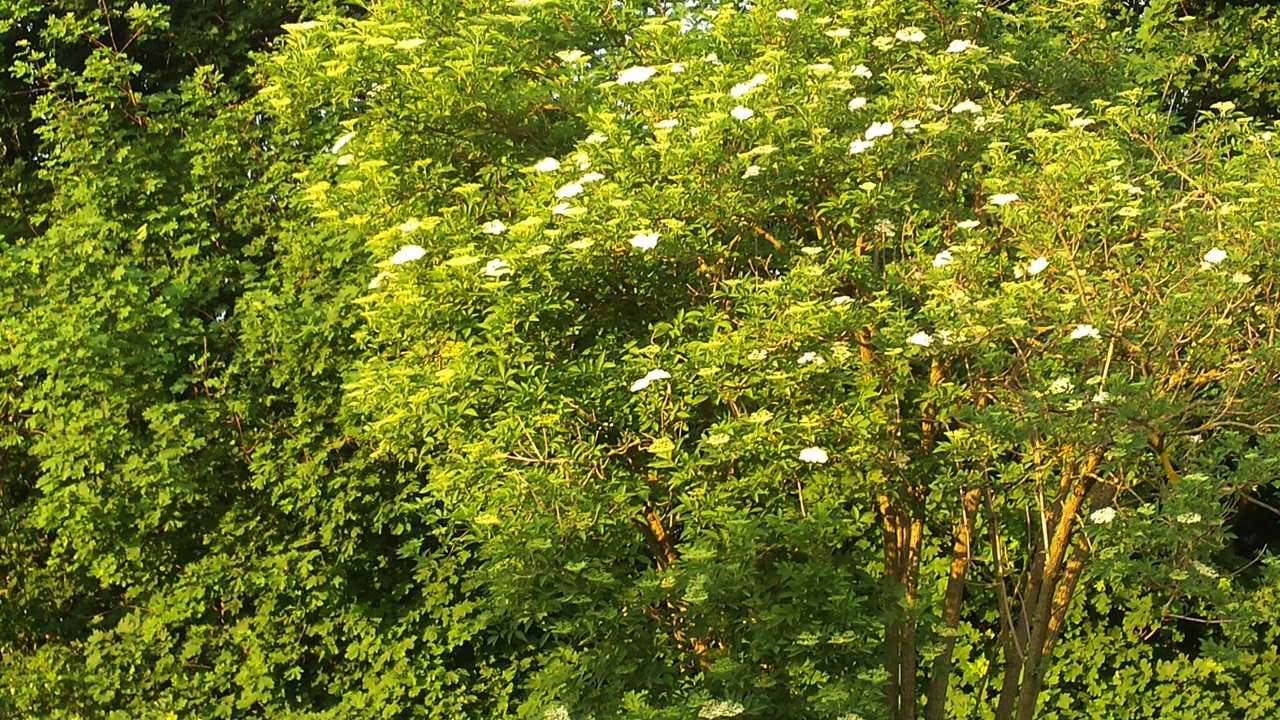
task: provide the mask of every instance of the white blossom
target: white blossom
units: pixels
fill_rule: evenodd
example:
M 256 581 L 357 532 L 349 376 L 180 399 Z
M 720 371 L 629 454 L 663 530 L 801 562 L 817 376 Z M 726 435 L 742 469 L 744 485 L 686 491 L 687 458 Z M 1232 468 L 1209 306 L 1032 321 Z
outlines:
M 638 392 L 648 387 L 653 381 L 657 380 L 670 379 L 671 375 L 666 371 L 659 369 L 655 369 L 650 371 L 643 377 L 635 381 L 630 387 L 631 392 Z
M 659 233 L 638 233 L 629 240 L 632 246 L 642 250 L 649 250 L 655 247 L 659 238 Z
M 571 50 L 561 51 L 554 53 L 563 64 L 574 64 L 583 61 L 588 58 L 588 55 L 579 49 L 573 49 Z
M 1201 522 L 1202 518 L 1198 513 L 1191 512 L 1185 513 L 1179 515 L 1175 518 L 1178 523 L 1185 524 L 1195 524 Z
M 758 176 L 760 174 L 761 170 L 760 166 L 756 165 L 751 165 L 747 167 L 742 176 L 743 179 L 746 179 Z
M 848 37 L 851 35 L 851 31 L 847 28 L 838 28 L 830 30 L 823 33 L 830 37 L 839 39 Z
M 575 208 L 569 203 L 560 203 L 552 207 L 551 211 L 553 215 L 570 215 Z
M 410 218 L 396 228 L 405 234 L 412 233 L 421 227 L 420 221 L 416 218 Z
M 872 72 L 867 66 L 860 64 L 853 68 L 851 72 L 853 76 L 868 79 L 874 77 Z
M 392 274 L 386 271 L 381 271 L 371 280 L 368 286 L 368 289 L 375 289 L 379 287 L 384 279 L 392 277 Z
M 350 164 L 354 159 L 354 155 L 349 153 L 341 155 L 337 160 L 336 164 L 340 166 L 344 166 Z
M 918 43 L 924 41 L 925 37 L 925 33 L 918 28 L 912 26 L 898 30 L 895 34 L 895 38 L 900 41 Z
M 829 459 L 828 453 L 821 448 L 815 446 L 806 448 L 800 451 L 799 455 L 799 459 L 804 462 L 816 464 L 825 464 Z
M 865 97 L 859 96 L 850 100 L 848 104 L 848 109 L 851 111 L 855 111 L 866 106 L 867 100 Z
M 633 66 L 622 71 L 619 75 L 616 81 L 619 84 L 636 84 L 644 82 L 651 78 L 657 72 L 654 68 L 646 66 Z
M 976 220 L 971 219 L 957 222 L 957 227 L 967 230 L 972 229 L 979 227 L 981 223 Z
M 653 128 L 663 130 L 674 128 L 679 125 L 679 120 L 674 118 L 673 118 L 655 122 Z
M 1216 579 L 1220 577 L 1219 573 L 1213 568 L 1199 561 L 1192 561 L 1192 566 L 1203 575 L 1211 579 Z
M 905 341 L 909 344 L 927 348 L 931 345 L 932 339 L 930 335 L 924 331 L 920 331 L 908 337 Z
M 535 164 L 534 169 L 539 172 L 553 172 L 560 169 L 560 165 L 559 161 L 551 157 L 546 157 Z
M 392 265 L 398 265 L 418 260 L 425 256 L 425 250 L 421 246 L 415 245 L 406 245 L 399 249 L 389 260 Z
M 1051 382 L 1046 392 L 1051 395 L 1065 394 L 1072 391 L 1075 387 L 1070 378 L 1064 377 L 1060 377 Z
M 1076 128 L 1083 128 L 1094 123 L 1094 120 L 1089 118 L 1074 118 L 1069 123 L 1069 127 Z
M 767 74 L 759 73 L 748 80 L 742 83 L 737 84 L 731 88 L 730 95 L 735 98 L 741 97 L 747 94 L 752 90 L 767 82 L 768 78 Z
M 507 226 L 500 220 L 493 220 L 482 224 L 481 229 L 485 234 L 497 235 L 501 234 L 507 230 Z
M 583 142 L 590 144 L 598 144 L 606 142 L 608 138 L 604 134 L 597 132 L 592 132 Z
M 1092 524 L 1106 524 L 1110 523 L 1116 518 L 1117 514 L 1113 507 L 1105 507 L 1094 511 L 1090 514 L 1089 519 Z
M 868 140 L 867 141 L 854 139 L 850 144 L 848 153 L 851 155 L 858 154 L 868 149 L 874 145 L 874 141 Z
M 710 433 L 706 439 L 706 444 L 714 446 L 720 446 L 728 443 L 731 439 L 729 435 L 724 433 Z
M 951 113 L 961 113 L 965 112 L 974 113 L 981 113 L 983 107 L 967 99 L 955 105 L 951 110 Z
M 992 195 L 989 201 L 992 205 L 1002 206 L 1020 200 L 1020 196 L 1014 193 L 997 193 L 999 194 Z
M 510 264 L 506 261 L 499 258 L 495 258 L 487 263 L 483 270 L 484 275 L 497 278 L 512 272 Z
M 932 263 L 934 268 L 940 268 L 945 266 L 953 261 L 953 257 L 950 251 L 945 250 L 935 255 Z
M 582 185 L 576 182 L 571 182 L 563 186 L 556 191 L 555 197 L 559 199 L 565 199 L 574 197 L 580 194 L 583 190 Z
M 864 136 L 866 140 L 871 141 L 879 137 L 883 137 L 892 134 L 894 127 L 893 122 L 873 122 L 871 126 L 865 131 Z
M 824 364 L 825 360 L 815 352 L 810 351 L 803 354 L 798 358 L 797 363 L 801 365 L 813 363 L 815 365 L 819 365 Z
M 1235 284 L 1247 284 L 1252 281 L 1252 277 L 1246 273 L 1242 272 L 1236 272 L 1231 279 Z
M 759 348 L 748 354 L 747 359 L 754 361 L 763 361 L 768 357 L 768 353 L 767 349 Z
M 1223 250 L 1217 247 L 1214 247 L 1204 255 L 1203 260 L 1207 265 L 1213 265 L 1221 262 L 1227 258 L 1227 253 Z
M 1038 257 L 1030 263 L 1026 271 L 1028 275 L 1035 275 L 1045 270 L 1048 266 L 1048 260 L 1044 257 Z
M 911 133 L 915 132 L 918 127 L 921 123 L 920 119 L 911 118 L 904 120 L 900 123 L 900 127 L 905 131 L 903 132 Z
M 743 106 L 737 106 L 729 113 L 732 117 L 738 120 L 743 121 L 747 120 L 754 116 L 754 111 L 747 107 Z
M 352 131 L 345 134 L 338 139 L 330 149 L 330 153 L 337 155 L 342 148 L 356 136 L 356 132 Z
M 679 62 L 677 62 L 670 65 L 669 72 L 673 74 L 678 74 L 684 72 L 686 68 L 684 64 Z
M 777 10 L 776 17 L 783 20 L 793 21 L 798 19 L 798 14 L 796 10 L 791 8 L 786 8 Z
M 846 295 L 842 295 L 834 298 L 830 301 L 830 304 L 837 307 L 851 302 L 852 298 Z
M 601 173 L 592 171 L 585 174 L 577 181 L 580 185 L 601 180 L 606 177 Z
M 700 709 L 698 717 L 708 720 L 714 720 L 720 718 L 736 717 L 744 712 L 745 708 L 739 703 L 731 701 L 714 701 L 706 704 Z
M 1105 404 L 1110 401 L 1111 395 L 1107 392 L 1103 390 L 1100 390 L 1091 397 L 1091 402 L 1101 405 Z
M 835 67 L 828 63 L 815 63 L 808 65 L 808 69 L 812 72 L 822 74 L 833 71 Z
M 956 39 L 951 42 L 946 49 L 946 53 L 960 53 L 976 47 L 972 42 L 962 39 Z
M 1099 331 L 1091 325 L 1087 324 L 1078 324 L 1074 330 L 1070 334 L 1070 339 L 1075 340 L 1090 338 L 1094 339 L 1099 338 Z

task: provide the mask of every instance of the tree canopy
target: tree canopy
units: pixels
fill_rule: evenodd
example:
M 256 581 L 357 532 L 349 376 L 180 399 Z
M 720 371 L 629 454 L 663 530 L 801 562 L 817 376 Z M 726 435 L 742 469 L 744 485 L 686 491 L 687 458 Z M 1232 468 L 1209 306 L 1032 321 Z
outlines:
M 1266 718 L 1280 711 L 1277 437 L 1277 229 L 1274 22 L 1269 6 L 1097 2 L 770 4 L 570 0 L 136 4 L 2 1 L 4 188 L 0 203 L 0 497 L 0 714 L 31 717 L 538 718 Z

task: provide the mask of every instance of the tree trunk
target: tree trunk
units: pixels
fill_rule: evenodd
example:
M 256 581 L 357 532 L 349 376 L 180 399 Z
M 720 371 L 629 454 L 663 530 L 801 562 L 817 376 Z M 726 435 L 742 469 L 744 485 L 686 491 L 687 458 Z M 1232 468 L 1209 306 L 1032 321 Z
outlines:
M 948 632 L 944 636 L 942 649 L 934 663 L 931 681 L 927 696 L 925 720 L 944 720 L 947 694 L 952 666 L 952 656 L 956 640 L 955 633 L 959 623 L 967 573 L 971 558 L 971 545 L 980 493 L 980 489 L 974 488 L 962 493 L 963 516 L 956 526 L 943 611 L 943 623 Z

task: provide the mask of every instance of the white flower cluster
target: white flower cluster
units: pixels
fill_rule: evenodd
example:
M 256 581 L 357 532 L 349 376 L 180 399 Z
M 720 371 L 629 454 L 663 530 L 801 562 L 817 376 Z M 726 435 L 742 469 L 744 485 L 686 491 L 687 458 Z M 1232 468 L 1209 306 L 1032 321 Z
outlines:
M 655 369 L 650 371 L 643 377 L 635 381 L 630 387 L 630 391 L 634 393 L 646 389 L 654 380 L 663 380 L 672 378 L 669 372 L 660 369 Z
M 743 705 L 737 702 L 731 701 L 713 701 L 703 706 L 699 712 L 698 717 L 710 720 L 721 718 L 726 718 L 735 717 L 743 713 L 745 709 Z

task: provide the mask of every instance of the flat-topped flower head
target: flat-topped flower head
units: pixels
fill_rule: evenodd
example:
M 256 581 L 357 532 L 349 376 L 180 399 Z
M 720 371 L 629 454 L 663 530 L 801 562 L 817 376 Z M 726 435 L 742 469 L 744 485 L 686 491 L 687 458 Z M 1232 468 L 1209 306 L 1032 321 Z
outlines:
M 574 49 L 570 50 L 560 51 L 555 53 L 556 57 L 564 64 L 574 64 L 582 62 L 588 59 L 588 55 L 579 49 Z
M 605 177 L 602 173 L 593 171 L 585 174 L 577 181 L 581 185 L 605 179 Z
M 1195 524 L 1201 522 L 1202 518 L 1200 514 L 1192 512 L 1180 514 L 1174 519 L 1179 523 L 1184 524 Z
M 1091 325 L 1087 324 L 1079 324 L 1070 334 L 1071 340 L 1090 339 L 1096 339 L 1100 337 L 1099 331 Z
M 953 257 L 951 251 L 944 250 L 935 255 L 932 264 L 934 268 L 940 268 L 949 264 L 953 261 Z
M 493 220 L 483 224 L 481 227 L 482 232 L 493 235 L 497 235 L 501 234 L 507 230 L 507 226 L 500 220 Z
M 951 113 L 963 113 L 965 112 L 977 114 L 982 112 L 982 107 L 970 100 L 966 99 L 957 104 L 951 109 Z
M 799 455 L 799 459 L 804 462 L 814 464 L 825 464 L 830 460 L 827 452 L 821 448 L 815 446 L 806 448 L 800 451 Z
M 1217 264 L 1223 261 L 1227 258 L 1227 252 L 1217 247 L 1214 247 L 1203 256 L 1203 262 L 1209 265 Z
M 831 30 L 825 31 L 826 35 L 832 38 L 840 39 L 849 37 L 851 34 L 851 30 L 847 28 L 836 28 Z
M 962 39 L 956 39 L 951 42 L 946 49 L 946 53 L 960 53 L 976 47 L 972 42 Z
M 559 199 L 565 199 L 574 197 L 582 193 L 583 189 L 582 185 L 576 182 L 572 182 L 564 185 L 555 192 L 555 197 Z
M 1030 263 L 1026 271 L 1028 275 L 1035 275 L 1041 272 L 1047 268 L 1049 263 L 1045 257 L 1038 257 Z
M 497 278 L 512 272 L 510 264 L 506 261 L 499 258 L 495 258 L 487 263 L 483 270 L 484 275 Z
M 865 97 L 859 96 L 851 99 L 848 104 L 848 109 L 851 111 L 856 111 L 866 106 L 867 100 Z
M 655 369 L 650 371 L 643 377 L 635 381 L 630 387 L 631 392 L 638 392 L 646 388 L 654 381 L 658 380 L 671 379 L 670 373 L 661 369 Z
M 850 144 L 848 152 L 851 155 L 862 153 L 874 145 L 874 141 L 870 140 L 858 140 L 854 139 Z
M 607 136 L 599 132 L 593 132 L 582 142 L 589 144 L 600 144 L 607 141 Z
M 1081 128 L 1086 127 L 1094 123 L 1094 120 L 1090 118 L 1074 118 L 1068 123 L 1070 128 Z
M 678 74 L 684 72 L 686 68 L 684 64 L 680 62 L 674 62 L 669 68 L 669 72 L 673 74 Z
M 656 233 L 638 233 L 634 236 L 629 241 L 632 246 L 641 250 L 649 250 L 655 248 L 660 235 Z
M 551 157 L 546 157 L 534 165 L 534 169 L 539 172 L 553 172 L 560 169 L 560 165 L 559 161 Z
M 338 139 L 330 149 L 330 153 L 337 155 L 342 148 L 356 136 L 356 132 L 352 131 L 345 134 Z
M 1089 517 L 1089 521 L 1093 524 L 1107 524 L 1112 522 L 1117 516 L 1116 510 L 1112 507 L 1105 507 L 1092 512 Z
M 797 363 L 801 365 L 807 364 L 822 365 L 825 361 L 822 357 L 815 352 L 810 351 L 803 354 L 798 358 Z
M 740 121 L 744 121 L 749 119 L 754 116 L 754 111 L 747 107 L 743 106 L 737 106 L 729 113 L 732 117 Z
M 421 227 L 420 221 L 416 218 L 410 218 L 396 228 L 402 233 L 406 234 L 414 232 Z
M 660 130 L 666 130 L 671 129 L 679 125 L 679 119 L 671 118 L 660 121 L 654 123 L 653 128 Z
M 645 66 L 633 66 L 622 71 L 618 76 L 616 82 L 619 84 L 636 84 L 644 82 L 648 80 L 656 74 L 656 68 Z
M 891 135 L 894 128 L 893 122 L 873 122 L 871 126 L 865 131 L 864 136 L 866 140 L 870 141 L 880 137 Z
M 417 245 L 406 245 L 400 249 L 387 261 L 394 265 L 399 265 L 418 260 L 425 256 L 425 249 Z
M 851 74 L 856 77 L 867 79 L 873 78 L 873 73 L 866 65 L 860 64 L 852 68 Z
M 795 9 L 789 8 L 785 8 L 777 11 L 776 16 L 779 19 L 793 21 L 798 19 L 798 13 Z
M 759 73 L 748 80 L 742 83 L 737 84 L 731 88 L 730 93 L 731 97 L 738 98 L 744 96 L 757 87 L 767 82 L 768 78 L 767 74 Z
M 926 348 L 930 346 L 933 338 L 926 332 L 921 331 L 909 336 L 906 340 L 907 343 L 913 345 Z
M 743 179 L 746 179 L 758 176 L 760 174 L 761 170 L 760 166 L 756 165 L 751 165 L 747 167 L 742 176 Z
M 991 196 L 989 201 L 992 205 L 1001 206 L 1016 202 L 1020 200 L 1020 196 L 1015 193 L 999 193 Z
M 925 40 L 925 33 L 917 27 L 911 26 L 898 30 L 895 34 L 895 38 L 900 41 L 905 42 L 919 43 Z
M 957 222 L 957 227 L 967 230 L 976 228 L 980 226 L 980 221 L 971 219 Z

